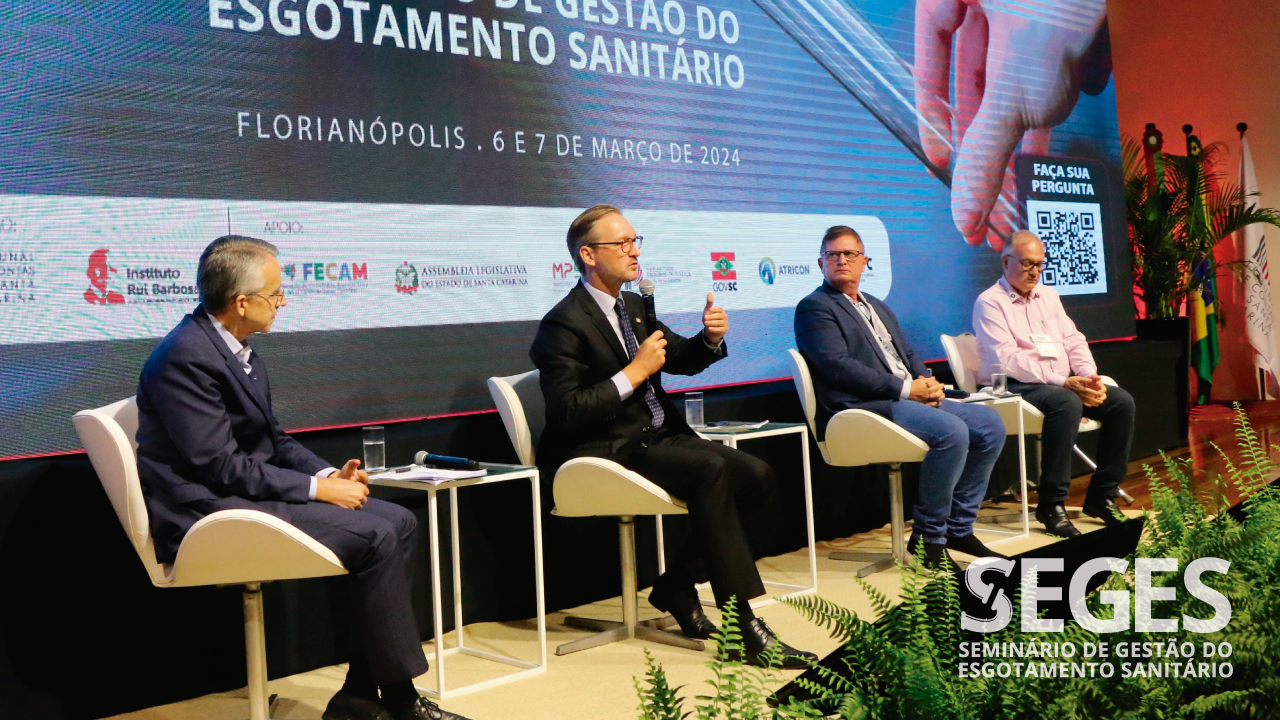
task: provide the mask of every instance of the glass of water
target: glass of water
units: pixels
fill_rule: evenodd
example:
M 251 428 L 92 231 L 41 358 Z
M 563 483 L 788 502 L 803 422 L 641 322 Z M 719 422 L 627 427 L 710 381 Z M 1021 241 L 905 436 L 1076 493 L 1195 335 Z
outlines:
M 997 396 L 1004 396 L 1008 394 L 1007 385 L 1007 377 L 1002 365 L 994 365 L 991 377 L 992 393 Z
M 692 427 L 697 428 L 705 426 L 703 398 L 703 392 L 690 392 L 685 394 L 685 409 L 686 421 Z
M 385 449 L 384 430 L 383 426 L 367 426 L 362 429 L 364 458 L 363 462 L 366 472 L 372 472 L 386 469 L 385 460 Z

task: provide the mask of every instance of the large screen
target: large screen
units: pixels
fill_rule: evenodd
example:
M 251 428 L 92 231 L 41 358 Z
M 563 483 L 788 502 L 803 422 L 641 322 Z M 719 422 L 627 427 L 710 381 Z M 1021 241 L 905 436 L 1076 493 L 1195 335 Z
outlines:
M 1130 282 L 1119 181 L 1119 143 L 1104 3 L 1100 0 L 1053 3 L 830 0 L 194 0 L 160 3 L 117 0 L 90 4 L 6 3 L 0 13 L 0 375 L 0 457 L 75 450 L 70 414 L 130 395 L 147 352 L 196 304 L 195 273 L 200 250 L 223 233 L 253 235 L 278 245 L 288 301 L 271 334 L 255 341 L 271 368 L 277 415 L 292 429 L 490 409 L 484 378 L 529 369 L 527 350 L 538 320 L 578 280 L 563 240 L 568 223 L 584 208 L 603 201 L 620 207 L 643 237 L 642 273 L 657 283 L 659 314 L 677 331 L 695 333 L 708 291 L 729 312 L 731 357 L 694 378 L 668 378 L 667 388 L 688 388 L 786 377 L 794 304 L 820 284 L 819 241 L 826 227 L 843 223 L 859 230 L 872 261 L 862 288 L 886 300 L 923 357 L 941 357 L 939 334 L 969 331 L 973 299 L 1000 275 L 999 248 L 1014 228 L 1030 227 L 1046 239 L 1046 284 L 1054 284 L 1079 326 L 1094 339 L 1132 334 Z

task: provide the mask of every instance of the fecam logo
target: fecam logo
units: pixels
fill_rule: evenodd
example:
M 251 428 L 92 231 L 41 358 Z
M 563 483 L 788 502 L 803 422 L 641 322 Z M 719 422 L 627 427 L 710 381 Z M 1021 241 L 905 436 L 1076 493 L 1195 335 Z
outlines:
M 291 281 L 295 280 L 296 276 L 296 265 L 293 263 L 281 267 L 282 273 Z
M 737 273 L 734 267 L 735 253 L 729 252 L 712 252 L 711 259 L 713 264 L 712 275 L 712 290 L 718 292 L 732 292 L 737 290 Z
M 109 289 L 109 281 L 112 275 L 118 273 L 117 269 L 109 265 L 107 257 L 109 250 L 104 248 L 97 250 L 90 254 L 88 262 L 87 276 L 90 282 L 90 287 L 84 291 L 84 299 L 91 304 L 125 304 L 125 298 L 122 294 L 114 290 Z
M 395 276 L 395 286 L 398 294 L 415 294 L 419 287 L 418 273 L 415 266 L 405 261 L 402 266 L 396 269 Z
M 768 285 L 774 284 L 776 276 L 776 269 L 774 263 L 770 257 L 763 257 L 759 263 L 758 270 L 761 281 Z

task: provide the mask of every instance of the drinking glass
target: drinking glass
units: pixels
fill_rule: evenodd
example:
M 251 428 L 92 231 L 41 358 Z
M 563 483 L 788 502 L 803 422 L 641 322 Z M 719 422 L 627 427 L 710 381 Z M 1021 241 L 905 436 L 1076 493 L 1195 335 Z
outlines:
M 1001 365 L 994 366 L 991 378 L 992 391 L 994 395 L 1003 397 L 1008 394 L 1007 385 L 1007 377 Z
M 696 428 L 705 426 L 703 398 L 703 392 L 690 392 L 685 394 L 685 408 L 686 420 L 689 425 Z
M 364 459 L 364 469 L 368 472 L 386 470 L 385 459 L 385 449 L 384 430 L 383 426 L 367 426 L 362 428 Z

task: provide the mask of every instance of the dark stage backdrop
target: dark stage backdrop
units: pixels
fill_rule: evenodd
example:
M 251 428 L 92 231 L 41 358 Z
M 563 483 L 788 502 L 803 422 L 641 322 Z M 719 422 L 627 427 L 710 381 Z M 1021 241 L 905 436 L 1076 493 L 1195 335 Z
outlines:
M 241 606 L 237 591 L 211 588 L 158 589 L 151 586 L 85 455 L 0 462 L 0 647 L 0 718 L 59 720 L 96 718 L 240 687 L 245 684 Z M 534 616 L 530 500 L 526 484 L 510 483 L 461 490 L 458 510 L 463 539 L 466 621 L 527 621 Z M 345 577 L 273 583 L 266 590 L 269 671 L 273 678 L 344 662 Z M 1180 443 L 1177 387 L 1187 379 L 1182 343 L 1133 341 L 1095 344 L 1100 366 L 1135 396 L 1139 414 L 1132 457 L 1145 457 Z M 616 524 L 612 519 L 551 517 L 550 493 L 544 493 L 544 555 L 548 612 L 618 595 Z M 888 523 L 888 495 L 884 472 L 828 468 L 811 446 L 816 531 L 819 539 L 840 538 Z M 388 460 L 402 463 L 420 448 L 496 461 L 516 461 L 496 413 L 387 425 Z M 742 450 L 759 455 L 776 469 L 781 489 L 770 555 L 802 548 L 805 541 L 800 452 L 794 437 L 743 442 Z M 790 380 L 707 391 L 706 418 L 799 421 L 802 415 Z M 359 430 L 340 429 L 300 434 L 301 442 L 332 461 L 360 454 Z M 427 538 L 422 532 L 414 600 L 422 638 L 432 638 Z M 652 520 L 640 519 L 637 548 L 642 588 L 657 575 Z M 379 496 L 408 506 L 426 527 L 426 498 L 419 493 L 378 491 Z M 1013 482 L 1017 468 L 1016 450 L 1010 443 L 996 469 L 993 486 Z M 668 545 L 676 546 L 688 531 L 686 517 L 667 518 Z M 905 467 L 907 502 L 914 502 L 916 468 Z M 1094 454 L 1095 433 L 1080 436 L 1082 449 Z M 452 600 L 446 587 L 445 625 L 451 629 Z M 448 503 L 444 503 L 442 536 L 448 538 Z M 444 577 L 451 573 L 446 552 Z
M 644 237 L 642 271 L 659 285 L 659 310 L 673 328 L 692 331 L 708 291 L 731 313 L 733 356 L 694 379 L 669 380 L 672 389 L 784 377 L 795 303 L 818 284 L 817 240 L 836 223 L 857 227 L 873 260 L 863 287 L 888 301 L 925 357 L 941 357 L 938 334 L 968 330 L 972 300 L 998 275 L 997 249 L 1013 226 L 1032 226 L 1050 242 L 1046 283 L 1056 286 L 1076 320 L 1093 339 L 1133 335 L 1128 261 L 1119 191 L 1119 144 L 1104 2 L 1095 0 L 1050 3 L 973 5 L 968 22 L 991 27 L 983 66 L 951 65 L 950 41 L 911 0 L 598 0 L 524 0 L 342 3 L 330 0 L 49 3 L 18 0 L 0 6 L 0 410 L 0 458 L 70 450 L 79 446 L 68 416 L 130 395 L 147 351 L 193 307 L 197 254 L 211 239 L 231 231 L 278 243 L 289 302 L 267 339 L 279 418 L 292 429 L 490 409 L 484 377 L 524 370 L 533 325 L 577 279 L 562 241 L 569 220 L 585 206 L 605 201 L 621 206 Z

